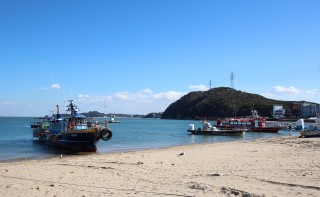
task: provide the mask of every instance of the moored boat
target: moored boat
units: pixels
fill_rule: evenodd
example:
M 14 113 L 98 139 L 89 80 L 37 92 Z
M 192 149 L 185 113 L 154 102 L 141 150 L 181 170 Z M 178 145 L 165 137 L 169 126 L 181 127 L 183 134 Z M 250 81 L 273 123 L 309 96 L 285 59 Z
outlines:
M 187 132 L 189 132 L 194 135 L 206 135 L 225 136 L 240 136 L 244 135 L 247 130 L 248 129 L 219 129 L 216 127 L 211 125 L 209 122 L 205 121 L 201 121 L 202 125 L 202 129 L 200 126 L 198 129 L 195 129 L 194 124 L 190 124 L 188 129 Z
M 100 139 L 107 141 L 111 139 L 112 135 L 112 131 L 110 129 L 106 123 L 106 125 L 102 125 L 97 122 L 92 121 L 81 114 L 78 114 L 79 109 L 77 107 L 74 103 L 74 100 L 69 100 L 68 111 L 70 111 L 70 115 L 66 117 L 62 117 L 59 111 L 59 106 L 57 106 L 57 114 L 51 122 L 49 128 L 40 128 L 34 129 L 33 136 L 39 139 L 39 141 L 44 142 L 50 145 L 61 147 L 78 151 L 93 152 L 97 150 L 96 145 Z
M 281 127 L 267 127 L 266 124 L 266 119 L 261 117 L 257 117 L 259 118 L 255 118 L 250 120 L 251 122 L 251 126 L 250 131 L 255 132 L 263 132 L 272 133 L 276 133 L 281 129 L 283 128 Z
M 217 123 L 216 127 L 218 128 L 225 129 L 239 129 L 244 128 L 249 130 L 247 131 L 256 132 L 260 132 L 277 133 L 278 131 L 282 129 L 282 127 L 272 126 L 266 126 L 266 119 L 262 117 L 255 117 L 251 118 L 231 118 L 223 120 L 218 120 Z
M 318 116 L 315 120 L 315 124 L 311 124 L 306 128 L 305 129 L 304 121 L 303 119 L 299 119 L 296 124 L 296 130 L 301 130 L 300 135 L 300 137 L 307 138 L 309 138 L 320 137 L 320 117 Z
M 108 121 L 108 123 L 120 123 L 120 121 L 116 120 L 115 121 L 115 116 L 111 117 Z
M 301 134 L 300 137 L 305 138 L 315 138 L 320 137 L 320 131 L 318 130 L 306 130 L 304 131 L 303 131 L 299 134 Z

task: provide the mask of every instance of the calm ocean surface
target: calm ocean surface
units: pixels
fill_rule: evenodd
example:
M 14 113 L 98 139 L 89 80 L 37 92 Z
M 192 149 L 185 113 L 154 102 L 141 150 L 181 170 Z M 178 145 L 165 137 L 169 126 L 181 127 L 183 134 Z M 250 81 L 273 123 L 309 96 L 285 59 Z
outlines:
M 109 141 L 99 141 L 97 145 L 98 149 L 97 153 L 103 153 L 118 152 L 132 150 L 139 150 L 153 148 L 170 147 L 170 146 L 194 144 L 228 141 L 243 140 L 249 140 L 261 138 L 268 138 L 278 136 L 288 136 L 292 135 L 296 136 L 300 133 L 282 130 L 278 134 L 262 133 L 257 133 L 247 132 L 244 137 L 220 136 L 209 136 L 191 135 L 186 132 L 189 124 L 195 124 L 196 128 L 201 126 L 199 121 L 185 120 L 173 120 L 151 119 L 139 119 L 119 118 L 120 123 L 109 124 L 109 125 L 113 132 L 113 138 Z M 62 149 L 60 149 L 45 145 L 32 138 L 32 130 L 30 127 L 30 118 L 26 117 L 0 117 L 0 161 L 23 159 L 41 159 L 59 155 L 61 154 L 68 155 L 75 154 Z

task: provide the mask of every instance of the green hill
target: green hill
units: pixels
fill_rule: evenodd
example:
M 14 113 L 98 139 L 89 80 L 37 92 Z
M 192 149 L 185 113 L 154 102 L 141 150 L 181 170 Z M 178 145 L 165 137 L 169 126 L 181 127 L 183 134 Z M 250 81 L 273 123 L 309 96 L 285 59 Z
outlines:
M 251 110 L 254 109 L 258 111 L 259 115 L 266 117 L 270 117 L 272 112 L 273 106 L 275 104 L 282 104 L 286 110 L 292 112 L 293 102 L 287 101 L 282 101 L 270 99 L 264 97 L 260 95 L 247 93 L 230 88 L 224 87 L 218 87 L 220 88 L 215 88 L 205 91 L 191 92 L 170 105 L 164 112 L 160 118 L 167 119 L 195 119 L 199 117 L 221 117 L 219 118 L 228 117 L 236 117 L 247 116 L 251 115 Z

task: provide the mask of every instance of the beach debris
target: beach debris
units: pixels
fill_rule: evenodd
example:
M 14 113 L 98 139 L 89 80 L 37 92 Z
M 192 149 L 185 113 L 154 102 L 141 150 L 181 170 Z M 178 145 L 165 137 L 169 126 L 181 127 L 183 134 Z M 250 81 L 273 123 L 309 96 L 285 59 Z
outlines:
M 220 192 L 226 194 L 228 196 L 239 196 L 254 197 L 263 197 L 266 195 L 258 195 L 244 191 L 228 187 L 221 187 L 220 190 Z
M 178 155 L 178 156 L 182 156 L 185 155 L 185 152 L 183 152 Z
M 209 191 L 211 190 L 210 187 L 207 186 L 207 185 L 196 183 L 198 182 L 195 182 L 191 181 L 193 182 L 188 182 L 187 185 L 190 189 L 200 190 L 205 191 L 205 190 Z

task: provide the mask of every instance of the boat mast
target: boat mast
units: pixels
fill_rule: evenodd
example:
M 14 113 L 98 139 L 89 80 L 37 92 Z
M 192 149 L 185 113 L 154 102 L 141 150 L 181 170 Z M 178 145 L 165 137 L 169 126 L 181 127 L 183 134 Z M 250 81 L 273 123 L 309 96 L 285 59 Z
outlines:
M 74 104 L 74 100 L 67 100 L 69 101 L 69 105 L 67 107 L 69 108 L 66 110 L 71 112 L 71 116 L 75 116 L 79 110 L 77 106 Z
M 107 111 L 106 108 L 107 110 L 106 102 L 107 101 L 104 101 L 105 113 L 105 117 L 107 117 Z

